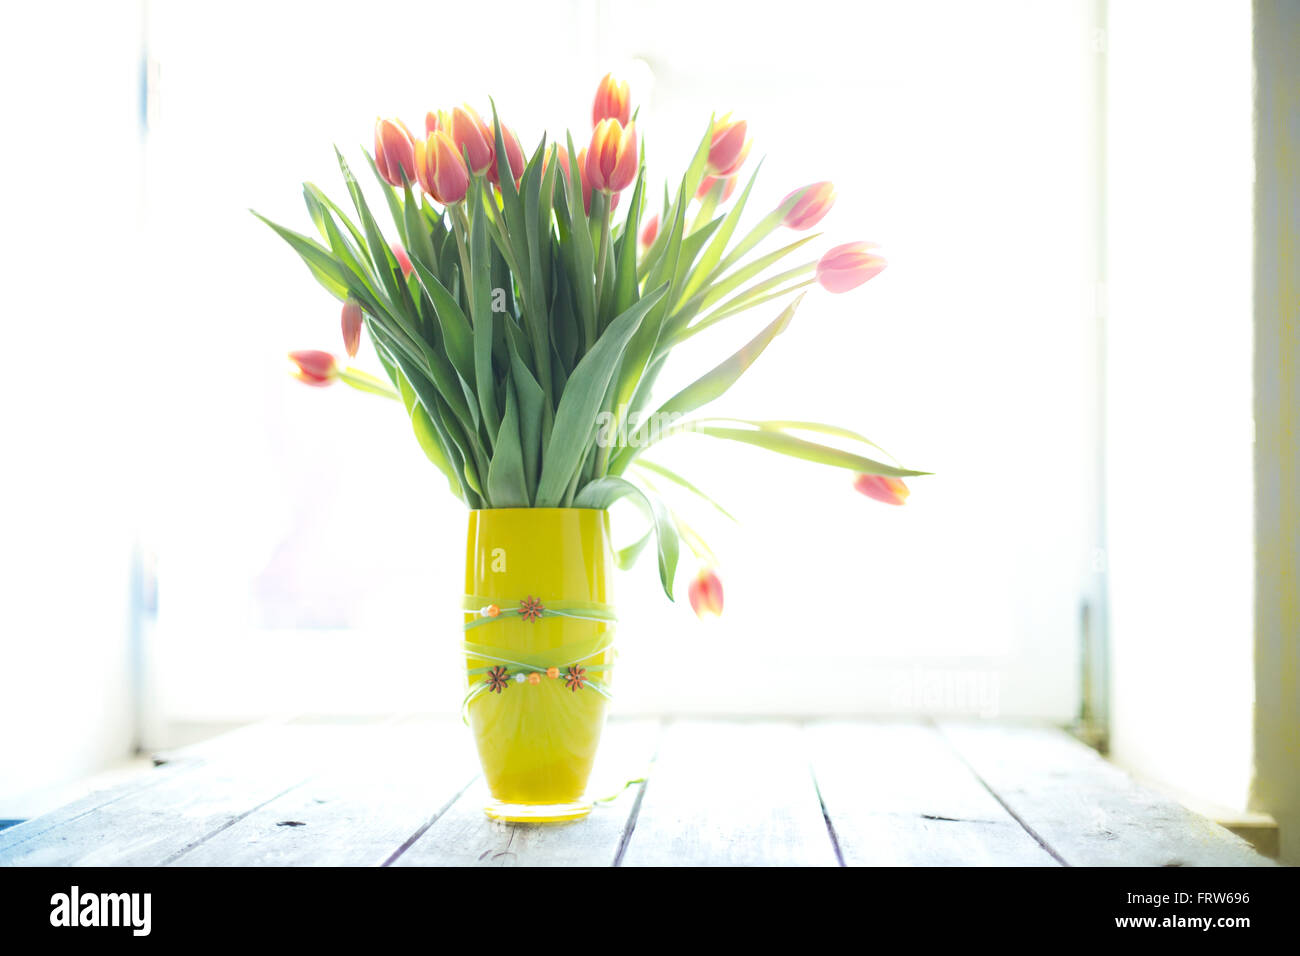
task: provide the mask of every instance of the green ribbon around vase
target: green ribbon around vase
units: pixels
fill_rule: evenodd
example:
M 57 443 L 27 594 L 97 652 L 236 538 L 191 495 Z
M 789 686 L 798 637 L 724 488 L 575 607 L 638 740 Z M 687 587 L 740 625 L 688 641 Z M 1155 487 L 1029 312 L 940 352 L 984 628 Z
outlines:
M 503 693 L 511 683 L 535 686 L 545 679 L 563 679 L 571 691 L 590 688 L 610 700 L 608 684 L 590 675 L 605 673 L 611 665 L 580 666 L 580 662 L 600 654 L 612 646 L 614 635 L 612 627 L 597 635 L 538 652 L 522 653 L 514 649 L 465 640 L 462 647 L 466 657 L 494 662 L 486 666 L 468 669 L 467 673 L 473 682 L 462 702 L 462 716 L 467 722 L 469 705 L 484 693 Z M 491 599 L 468 594 L 463 601 L 464 610 L 479 616 L 463 625 L 466 632 L 505 618 L 523 618 L 531 623 L 550 616 L 614 624 L 616 617 L 612 606 L 597 602 L 571 601 L 554 601 L 544 604 L 528 596 L 517 607 L 499 607 Z

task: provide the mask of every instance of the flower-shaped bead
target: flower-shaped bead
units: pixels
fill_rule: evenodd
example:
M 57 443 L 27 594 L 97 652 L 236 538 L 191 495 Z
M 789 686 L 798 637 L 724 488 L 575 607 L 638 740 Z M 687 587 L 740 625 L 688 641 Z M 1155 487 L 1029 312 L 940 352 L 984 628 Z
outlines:
M 533 622 L 542 617 L 545 609 L 543 603 L 530 595 L 524 598 L 520 606 L 520 615 L 525 621 Z

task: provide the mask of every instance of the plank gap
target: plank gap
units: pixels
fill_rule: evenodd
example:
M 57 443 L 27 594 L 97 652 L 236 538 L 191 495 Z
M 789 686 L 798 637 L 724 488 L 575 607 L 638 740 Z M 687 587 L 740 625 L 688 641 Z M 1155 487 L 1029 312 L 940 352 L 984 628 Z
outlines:
M 942 728 L 931 718 L 927 718 L 928 725 L 935 730 L 940 738 L 962 764 L 967 767 L 978 782 L 1003 808 L 1014 821 L 1046 852 L 1063 867 L 1071 866 L 1034 828 L 1027 823 L 989 783 L 949 738 Z
M 180 849 L 158 863 L 157 866 L 167 866 L 172 864 L 208 841 L 237 824 L 261 808 L 291 792 L 301 787 L 312 779 L 314 775 L 309 775 L 247 810 L 233 817 L 220 826 Z
M 814 787 L 834 853 L 840 867 L 845 867 L 846 865 L 839 838 L 827 807 L 810 748 L 809 749 L 809 763 L 808 768 L 813 781 Z M 801 724 L 800 729 L 803 734 L 807 734 L 806 724 Z
M 659 723 L 653 752 L 646 773 L 646 777 L 640 785 L 618 845 L 612 866 L 620 867 L 636 826 L 645 793 L 653 776 L 655 766 L 669 721 L 662 719 Z
M 445 815 L 448 811 L 470 788 L 479 778 L 480 774 L 474 774 L 443 806 L 394 851 L 392 855 L 381 864 L 381 868 L 388 867 L 393 864 L 408 850 L 440 819 Z

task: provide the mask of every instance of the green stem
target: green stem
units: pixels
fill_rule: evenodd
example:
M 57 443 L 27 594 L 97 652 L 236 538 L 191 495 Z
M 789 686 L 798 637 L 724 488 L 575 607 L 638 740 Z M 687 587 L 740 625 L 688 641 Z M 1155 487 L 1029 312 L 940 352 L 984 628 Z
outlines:
M 340 381 L 359 391 L 395 400 L 401 401 L 401 395 L 377 378 L 361 370 L 352 367 L 348 367 L 339 371 L 338 376 Z
M 771 300 L 808 286 L 816 282 L 815 277 L 784 288 L 750 302 L 734 306 L 724 306 L 708 316 L 678 333 L 672 342 L 673 347 L 680 344 L 699 332 L 704 330 L 724 319 L 734 316 Z
M 470 223 L 463 203 L 456 203 L 453 207 L 453 232 L 456 238 L 461 266 L 461 286 L 464 292 L 472 316 L 474 307 L 473 298 L 473 285 L 469 265 L 469 259 L 467 243 L 470 229 Z
M 597 322 L 598 330 L 600 325 L 599 317 L 607 252 L 610 240 L 610 223 L 611 213 L 610 208 L 612 204 L 608 195 L 602 193 L 601 229 L 596 268 L 595 302 L 598 317 Z M 595 343 L 587 343 L 589 350 Z

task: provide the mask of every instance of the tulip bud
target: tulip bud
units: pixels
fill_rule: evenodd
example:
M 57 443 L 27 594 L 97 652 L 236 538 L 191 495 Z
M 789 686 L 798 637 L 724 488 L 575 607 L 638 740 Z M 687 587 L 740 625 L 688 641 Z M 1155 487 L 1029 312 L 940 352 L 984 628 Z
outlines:
M 508 161 L 515 183 L 518 184 L 523 174 L 526 162 L 522 149 L 516 136 L 509 128 L 503 125 L 501 131 L 503 143 Z M 488 179 L 495 185 L 499 185 L 499 175 L 498 166 L 495 159 L 488 169 Z M 495 145 L 495 129 L 493 133 Z
M 586 157 L 585 167 L 588 181 L 591 187 L 608 193 L 617 193 L 627 188 L 635 181 L 639 159 L 635 123 L 629 124 L 625 129 L 618 119 L 604 119 L 596 126 Z
M 746 139 L 748 124 L 744 121 L 731 122 L 726 116 L 714 124 L 708 158 L 708 168 L 711 175 L 722 177 L 734 175 L 744 163 L 752 145 L 752 140 Z
M 877 246 L 874 242 L 853 242 L 834 247 L 823 255 L 816 266 L 816 280 L 830 293 L 841 293 L 849 291 L 866 282 L 884 269 L 887 263 L 883 258 L 869 251 Z
M 449 121 L 445 115 L 435 111 L 430 111 L 426 113 L 425 123 L 426 137 L 440 129 L 449 129 Z
M 859 474 L 854 483 L 854 488 L 861 493 L 875 500 L 892 505 L 903 505 L 910 494 L 910 490 L 901 479 L 881 475 Z
M 475 173 L 481 173 L 493 164 L 495 153 L 492 134 L 490 129 L 472 108 L 465 106 L 456 108 L 452 113 L 450 125 L 450 133 L 457 155 L 461 155 L 462 151 L 468 156 L 470 169 Z
M 784 198 L 782 205 L 798 195 L 798 199 L 782 221 L 784 225 L 796 231 L 806 230 L 817 224 L 829 211 L 835 200 L 835 192 L 833 184 L 827 181 L 822 181 L 792 192 Z
M 377 168 L 386 182 L 399 188 L 403 186 L 403 175 L 407 181 L 415 181 L 415 149 L 413 137 L 400 120 L 381 120 L 376 121 L 374 157 Z
M 349 297 L 344 304 L 341 318 L 342 332 L 345 349 L 349 357 L 355 357 L 358 351 L 363 323 L 363 314 L 359 303 L 354 299 Z
M 689 602 L 697 617 L 702 618 L 721 616 L 723 609 L 723 590 L 721 581 L 712 569 L 702 568 L 690 584 L 688 591 Z
M 444 205 L 451 205 L 465 198 L 469 185 L 469 173 L 459 150 L 449 134 L 442 128 L 430 135 L 425 142 L 416 142 L 416 172 L 421 187 L 438 202 Z
M 705 198 L 708 194 L 720 180 L 720 177 L 704 176 L 696 192 L 696 198 L 701 199 Z M 724 202 L 734 193 L 737 183 L 737 177 L 731 176 L 721 180 L 725 183 L 719 201 Z
M 566 181 L 570 176 L 570 162 L 567 150 L 563 145 L 555 145 L 554 151 Z M 545 175 L 551 156 L 551 150 L 548 149 L 543 158 L 542 174 Z
M 577 153 L 576 160 L 585 213 L 590 214 L 592 190 L 587 172 L 587 161 L 588 151 L 585 147 Z
M 659 218 L 657 214 L 650 218 L 643 229 L 640 236 L 640 242 L 642 246 L 648 247 L 652 245 L 658 233 L 659 227 Z
M 577 154 L 576 161 L 585 212 L 589 215 L 591 210 L 592 187 L 586 171 L 588 150 L 584 147 Z M 568 160 L 567 153 L 560 147 L 560 162 L 568 176 Z M 618 206 L 620 195 L 616 193 L 610 197 L 610 212 L 612 213 Z
M 338 379 L 340 371 L 333 355 L 327 352 L 316 350 L 301 350 L 287 353 L 294 367 L 290 371 L 299 381 L 314 387 L 328 386 Z
M 402 272 L 404 277 L 408 277 L 414 269 L 408 255 L 403 247 L 398 244 L 393 244 L 390 248 Z
M 598 85 L 592 109 L 592 122 L 593 128 L 605 119 L 617 119 L 621 125 L 628 126 L 631 116 L 630 90 L 627 81 L 618 81 L 611 73 L 604 76 Z

